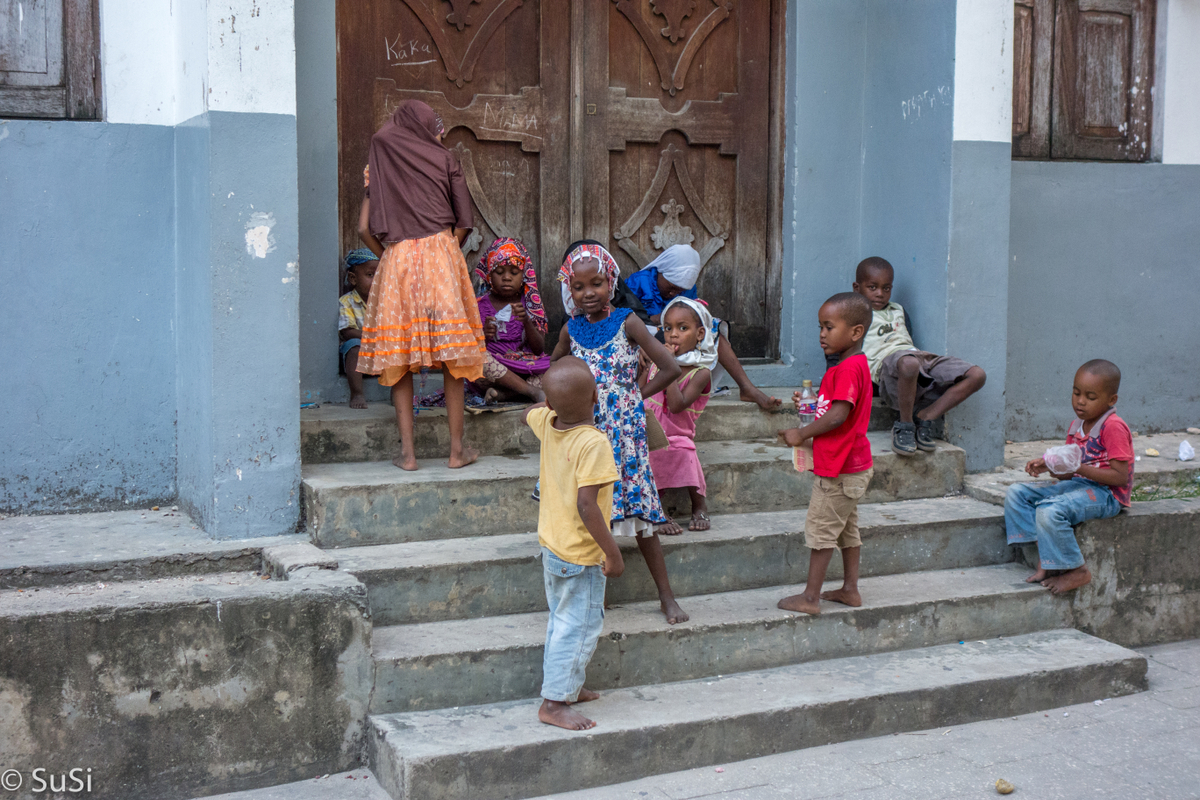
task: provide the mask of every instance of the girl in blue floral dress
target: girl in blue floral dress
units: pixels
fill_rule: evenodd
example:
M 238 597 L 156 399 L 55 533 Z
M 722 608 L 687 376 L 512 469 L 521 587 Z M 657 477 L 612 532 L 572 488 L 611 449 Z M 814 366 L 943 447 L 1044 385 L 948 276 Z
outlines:
M 621 478 L 614 486 L 612 529 L 614 535 L 634 536 L 655 582 L 664 616 L 671 625 L 688 619 L 671 591 L 661 544 L 654 528 L 669 521 L 662 509 L 650 467 L 643 399 L 662 391 L 681 374 L 674 357 L 649 332 L 644 323 L 628 309 L 614 309 L 609 301 L 618 279 L 619 267 L 609 252 L 597 242 L 585 240 L 569 247 L 558 275 L 569 320 L 563 328 L 551 361 L 573 354 L 587 362 L 597 382 L 596 426 L 607 434 Z M 639 346 L 658 367 L 659 373 L 641 390 L 637 384 Z

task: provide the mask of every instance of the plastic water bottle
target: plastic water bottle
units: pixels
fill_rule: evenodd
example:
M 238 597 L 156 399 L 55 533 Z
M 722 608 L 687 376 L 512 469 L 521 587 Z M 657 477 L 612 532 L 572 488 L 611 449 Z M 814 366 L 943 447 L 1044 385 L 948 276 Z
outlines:
M 798 411 L 801 426 L 805 426 L 815 421 L 816 415 L 818 398 L 812 387 L 812 380 L 803 380 Z

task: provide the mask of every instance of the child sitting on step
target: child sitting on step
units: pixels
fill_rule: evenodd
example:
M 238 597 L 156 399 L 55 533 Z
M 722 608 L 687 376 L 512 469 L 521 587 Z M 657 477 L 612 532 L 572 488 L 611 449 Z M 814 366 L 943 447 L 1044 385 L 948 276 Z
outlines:
M 536 402 L 545 399 L 540 387 L 541 376 L 549 366 L 550 358 L 544 351 L 547 322 L 537 285 L 536 271 L 526 248 L 518 239 L 497 238 L 481 257 L 475 270 L 484 290 L 476 300 L 483 323 L 486 352 L 482 378 L 474 383 L 488 401 L 527 398 Z
M 659 421 L 669 441 L 669 448 L 650 451 L 650 464 L 660 496 L 669 488 L 687 488 L 691 503 L 691 521 L 687 529 L 693 531 L 708 530 L 710 525 L 706 504 L 706 483 L 694 441 L 697 422 L 709 399 L 711 372 L 717 361 L 717 342 L 712 327 L 712 316 L 701 301 L 678 296 L 667 304 L 660 317 L 667 347 L 685 373 L 660 393 L 645 400 L 645 406 Z M 683 529 L 672 520 L 658 530 L 660 534 L 679 535 Z M 653 365 L 638 378 L 643 385 L 658 373 Z
M 870 417 L 872 392 L 868 362 L 862 351 L 862 341 L 873 316 L 871 306 L 859 293 L 840 293 L 828 299 L 819 309 L 820 345 L 826 354 L 839 356 L 838 363 L 824 373 L 819 390 L 816 420 L 804 427 L 779 431 L 779 435 L 789 445 L 796 448 L 811 438 L 813 451 L 813 486 L 805 523 L 805 541 L 811 551 L 805 592 L 779 600 L 778 608 L 817 616 L 822 599 L 857 607 L 862 604 L 858 583 L 861 542 L 857 521 L 857 504 L 866 492 L 873 473 L 873 462 L 867 432 Z M 841 549 L 844 576 L 842 588 L 824 593 L 820 592 L 835 548 Z M 799 405 L 799 392 L 793 399 Z
M 579 359 L 570 356 L 557 361 L 544 375 L 545 401 L 526 409 L 523 418 L 541 442 L 540 461 L 541 487 L 538 530 L 549 615 L 543 661 L 542 704 L 537 715 L 542 722 L 572 730 L 586 730 L 596 724 L 573 709 L 570 704 L 594 700 L 600 695 L 583 687 L 586 667 L 595 649 L 603 625 L 606 578 L 620 576 L 624 568 L 623 558 L 609 529 L 614 483 L 619 478 L 607 436 L 595 427 L 594 411 L 598 390 L 588 366 Z
M 932 354 L 916 348 L 908 328 L 905 311 L 900 304 L 891 301 L 894 272 L 892 265 L 881 257 L 869 257 L 858 264 L 852 289 L 869 300 L 874 316 L 861 347 L 869 363 L 872 381 L 877 385 L 880 398 L 899 414 L 899 420 L 893 424 L 892 449 L 896 455 L 906 457 L 936 450 L 933 434 L 933 422 L 983 387 L 987 377 L 983 369 L 953 356 Z
M 366 305 L 379 263 L 378 257 L 368 248 L 359 248 L 349 252 L 345 258 L 346 280 L 352 289 L 339 298 L 339 353 L 351 394 L 348 407 L 355 409 L 367 409 L 363 385 L 363 375 L 357 371 L 358 356 L 360 348 Z
M 1047 473 L 1059 481 L 1054 484 L 1014 484 L 1008 489 L 1005 500 L 1005 523 L 1008 544 L 1020 544 L 1037 541 L 1040 566 L 1026 581 L 1040 584 L 1056 594 L 1072 591 L 1090 582 L 1091 575 L 1074 534 L 1074 526 L 1086 520 L 1115 517 L 1123 507 L 1129 507 L 1134 475 L 1134 454 L 1130 429 L 1114 411 L 1120 382 L 1120 371 L 1111 361 L 1096 359 L 1081 365 L 1074 378 L 1072 406 L 1076 416 L 1069 427 L 1065 443 L 1082 448 L 1082 465 L 1072 473 L 1052 473 L 1042 457 L 1026 463 L 1025 471 L 1034 478 Z
M 667 522 L 651 472 L 643 398 L 659 393 L 682 374 L 674 358 L 629 309 L 615 309 L 610 303 L 612 289 L 617 283 L 619 268 L 611 254 L 597 242 L 586 240 L 571 244 L 560 268 L 559 279 L 567 293 L 566 311 L 570 316 L 552 356 L 552 362 L 572 353 L 586 362 L 597 384 L 596 425 L 608 436 L 620 477 L 615 487 L 611 525 L 614 536 L 634 536 L 659 593 L 660 605 L 669 625 L 689 620 L 689 616 L 680 608 L 671 590 L 661 543 L 655 528 Z M 660 372 L 638 391 L 639 347 L 658 367 Z

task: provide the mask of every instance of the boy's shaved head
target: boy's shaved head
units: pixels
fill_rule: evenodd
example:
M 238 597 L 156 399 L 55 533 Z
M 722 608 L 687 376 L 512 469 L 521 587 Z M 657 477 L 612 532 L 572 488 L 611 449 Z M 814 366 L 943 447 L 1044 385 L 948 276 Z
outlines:
M 872 307 L 865 297 L 855 292 L 844 292 L 833 295 L 823 305 L 833 307 L 842 319 L 851 326 L 862 325 L 865 329 L 870 327 L 873 316 Z
M 1078 372 L 1083 372 L 1094 376 L 1102 381 L 1108 394 L 1117 394 L 1119 390 L 1121 375 L 1119 368 L 1112 362 L 1104 359 L 1093 359 L 1080 367 Z
M 558 415 L 563 422 L 573 423 L 592 417 L 596 393 L 596 382 L 591 370 L 583 360 L 573 356 L 566 356 L 554 362 L 543 376 L 542 385 L 548 404 Z
M 871 273 L 879 271 L 884 271 L 894 277 L 894 270 L 891 264 L 885 259 L 881 257 L 868 257 L 860 262 L 857 266 L 855 276 L 855 282 L 860 284 L 865 282 Z

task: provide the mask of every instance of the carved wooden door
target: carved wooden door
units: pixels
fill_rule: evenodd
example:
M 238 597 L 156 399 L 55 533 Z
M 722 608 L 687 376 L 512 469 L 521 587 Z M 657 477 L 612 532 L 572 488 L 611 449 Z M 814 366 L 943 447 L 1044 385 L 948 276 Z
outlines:
M 576 4 L 576 63 L 582 66 L 583 106 L 573 115 L 584 149 L 580 181 L 573 188 L 572 221 L 613 250 L 625 273 L 642 267 L 673 243 L 691 243 L 701 254 L 700 294 L 716 315 L 730 322 L 733 347 L 743 357 L 777 357 L 780 312 L 781 124 L 776 96 L 781 87 L 782 3 L 768 0 L 609 0 Z
M 474 204 L 475 230 L 463 248 L 471 267 L 494 236 L 520 237 L 543 269 L 539 277 L 546 288 L 555 280 L 557 255 L 569 242 L 566 175 L 568 167 L 569 14 L 566 3 L 527 0 L 337 0 L 339 161 L 339 203 L 343 249 L 358 246 L 357 221 L 362 195 L 362 175 L 371 136 L 391 115 L 402 99 L 422 99 L 441 115 L 447 132 L 444 142 L 459 157 Z M 549 307 L 557 293 L 545 292 Z
M 470 265 L 495 235 L 521 237 L 539 264 L 544 299 L 554 325 L 562 320 L 555 279 L 562 250 L 571 240 L 585 236 L 603 241 L 630 274 L 675 242 L 692 243 L 705 261 L 699 289 L 716 314 L 731 322 L 734 347 L 744 357 L 777 356 L 780 311 L 781 133 L 782 0 L 337 0 L 340 217 L 343 247 L 357 246 L 356 224 L 370 136 L 404 98 L 421 98 L 441 114 L 447 131 L 446 143 L 460 158 L 475 206 L 476 231 L 464 247 Z

